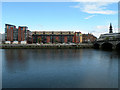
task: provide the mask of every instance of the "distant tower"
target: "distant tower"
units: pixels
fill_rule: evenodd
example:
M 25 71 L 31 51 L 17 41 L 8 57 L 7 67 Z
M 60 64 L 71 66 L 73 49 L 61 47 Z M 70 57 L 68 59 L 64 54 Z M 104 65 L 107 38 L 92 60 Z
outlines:
M 113 33 L 113 31 L 111 30 L 113 30 L 112 27 L 111 23 L 110 22 L 109 33 Z

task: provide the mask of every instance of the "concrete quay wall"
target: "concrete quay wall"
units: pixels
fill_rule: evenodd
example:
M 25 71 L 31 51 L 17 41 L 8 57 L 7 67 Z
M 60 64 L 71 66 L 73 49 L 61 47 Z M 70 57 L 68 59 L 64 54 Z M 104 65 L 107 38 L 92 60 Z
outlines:
M 1 44 L 0 47 L 2 49 L 49 49 L 47 48 L 52 49 L 72 49 L 77 48 L 75 49 L 84 48 L 94 48 L 93 45 L 94 44 L 90 44 L 86 43 L 85 44 L 83 43 L 81 44 L 77 44 L 71 45 L 67 44 L 63 45 L 65 44 L 42 44 L 38 45 L 34 44 L 24 44 L 26 45 L 18 44 Z

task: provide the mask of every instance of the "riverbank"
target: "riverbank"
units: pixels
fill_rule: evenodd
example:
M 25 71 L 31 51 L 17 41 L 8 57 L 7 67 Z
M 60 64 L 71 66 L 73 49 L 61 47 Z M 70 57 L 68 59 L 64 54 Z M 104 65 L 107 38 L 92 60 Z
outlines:
M 80 43 L 82 44 L 71 44 L 73 45 L 67 44 L 42 44 L 36 45 L 38 44 L 1 44 L 0 47 L 2 49 L 50 49 L 48 48 L 53 49 L 74 49 L 87 48 L 93 48 L 93 44 L 84 43 L 86 44 Z

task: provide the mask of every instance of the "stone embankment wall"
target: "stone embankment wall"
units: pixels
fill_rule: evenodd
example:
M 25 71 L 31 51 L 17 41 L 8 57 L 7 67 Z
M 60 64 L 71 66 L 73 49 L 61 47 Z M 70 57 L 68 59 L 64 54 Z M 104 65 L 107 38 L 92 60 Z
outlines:
M 83 44 L 76 44 L 72 45 L 66 44 L 67 45 L 61 44 L 43 44 L 39 45 L 33 44 L 24 44 L 26 45 L 18 44 L 6 44 L 0 45 L 0 48 L 5 49 L 72 49 L 77 48 L 75 49 L 84 48 L 93 48 L 93 44 L 84 43 L 86 44 L 81 43 Z

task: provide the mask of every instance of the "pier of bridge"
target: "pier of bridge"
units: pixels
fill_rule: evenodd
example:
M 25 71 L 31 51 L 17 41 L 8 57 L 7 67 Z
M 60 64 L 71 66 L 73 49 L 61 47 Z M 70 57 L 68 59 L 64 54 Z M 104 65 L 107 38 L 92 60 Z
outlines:
M 115 49 L 120 50 L 120 40 L 111 40 L 107 41 L 103 40 L 105 41 L 96 41 L 94 44 L 94 48 L 99 49 Z

